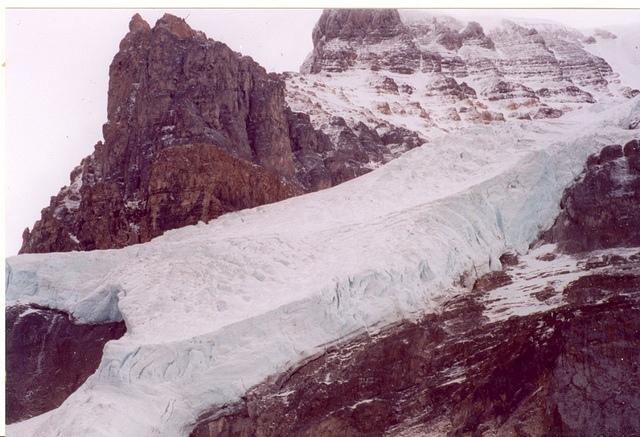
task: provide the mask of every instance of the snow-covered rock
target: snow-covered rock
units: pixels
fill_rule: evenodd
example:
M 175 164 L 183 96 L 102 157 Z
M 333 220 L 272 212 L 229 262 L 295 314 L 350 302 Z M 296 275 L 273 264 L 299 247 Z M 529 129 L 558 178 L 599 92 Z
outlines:
M 637 53 L 625 53 L 622 45 L 628 49 L 640 36 L 638 32 L 627 31 L 625 41 L 600 38 L 596 44 L 588 44 L 584 33 L 557 23 L 546 21 L 503 20 L 486 28 L 474 21 L 466 23 L 446 16 L 430 14 L 423 11 L 353 10 L 325 10 L 313 33 L 314 49 L 298 74 L 287 74 L 287 102 L 294 110 L 308 113 L 315 128 L 335 136 L 341 133 L 331 123 L 332 118 L 338 116 L 345 120 L 345 129 L 362 123 L 378 133 L 396 126 L 407 129 L 426 141 L 439 132 L 463 128 L 469 123 L 502 123 L 505 119 L 526 120 L 561 116 L 611 96 L 633 97 L 634 78 L 628 73 Z M 405 143 L 397 146 L 387 145 L 382 157 L 370 155 L 371 161 L 382 164 L 409 149 Z M 624 71 L 620 74 L 606 60 L 610 59 Z M 614 43 L 618 49 L 609 50 Z

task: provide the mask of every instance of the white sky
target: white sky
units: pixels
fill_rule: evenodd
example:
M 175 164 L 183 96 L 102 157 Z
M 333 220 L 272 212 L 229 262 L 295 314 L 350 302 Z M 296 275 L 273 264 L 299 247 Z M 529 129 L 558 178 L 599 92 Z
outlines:
M 102 137 L 101 127 L 106 120 L 106 106 L 109 64 L 117 51 L 119 42 L 128 30 L 128 21 L 137 10 L 88 9 L 80 10 L 7 10 L 6 17 L 6 162 L 6 256 L 15 255 L 21 244 L 21 233 L 26 226 L 31 227 L 53 195 L 64 185 L 68 185 L 69 173 Z M 146 10 L 138 11 L 152 25 L 166 11 L 185 18 L 192 28 L 204 31 L 208 37 L 224 42 L 235 50 L 251 56 L 269 71 L 297 70 L 312 46 L 311 31 L 321 12 L 313 9 L 293 10 L 274 9 L 268 10 Z M 491 21 L 502 16 L 533 17 L 558 21 L 577 28 L 603 27 L 640 23 L 640 10 L 613 11 L 599 10 L 459 10 L 451 11 L 439 10 L 464 20 Z

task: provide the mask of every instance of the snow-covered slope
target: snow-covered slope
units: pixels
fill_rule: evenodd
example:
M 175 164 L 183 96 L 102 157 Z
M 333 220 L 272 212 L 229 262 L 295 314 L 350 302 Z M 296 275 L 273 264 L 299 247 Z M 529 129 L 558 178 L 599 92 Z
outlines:
M 586 45 L 585 48 L 592 53 L 605 59 L 620 76 L 622 83 L 635 88 L 640 88 L 640 26 L 625 26 L 613 27 L 610 29 L 617 38 L 608 38 L 596 37 L 596 44 Z
M 172 231 L 148 243 L 118 250 L 16 256 L 7 260 L 7 302 L 31 302 L 71 312 L 77 319 L 87 322 L 124 319 L 128 327 L 124 338 L 107 343 L 99 370 L 57 410 L 8 428 L 11 436 L 185 436 L 200 412 L 238 399 L 248 388 L 339 339 L 437 307 L 442 298 L 453 291 L 463 272 L 479 274 L 499 266 L 498 256 L 508 247 L 524 252 L 541 229 L 548 227 L 557 214 L 561 193 L 581 169 L 588 154 L 607 143 L 621 143 L 640 136 L 637 130 L 628 130 L 627 119 L 640 117 L 640 101 L 603 96 L 599 102 L 558 119 L 470 126 L 448 133 L 433 134 L 428 145 L 412 150 L 375 171 L 331 189 L 223 216 L 207 225 L 202 224 Z

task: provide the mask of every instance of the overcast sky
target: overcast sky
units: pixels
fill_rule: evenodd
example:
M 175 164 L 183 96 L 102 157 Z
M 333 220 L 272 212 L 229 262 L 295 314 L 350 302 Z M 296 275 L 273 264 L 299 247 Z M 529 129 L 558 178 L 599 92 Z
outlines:
M 7 134 L 6 151 L 6 255 L 15 255 L 20 247 L 22 230 L 38 219 L 42 208 L 48 205 L 50 196 L 57 194 L 59 188 L 69 183 L 69 173 L 102 137 L 101 127 L 106 120 L 106 107 L 109 65 L 118 48 L 119 42 L 128 30 L 128 23 L 135 10 L 7 10 L 6 45 Z M 269 71 L 297 70 L 312 46 L 311 32 L 321 10 L 211 10 L 195 9 L 191 10 L 141 10 L 141 15 L 152 25 L 166 11 L 185 18 L 192 28 L 203 31 L 211 38 L 222 41 L 235 50 L 251 56 Z M 573 27 L 584 28 L 640 23 L 640 11 L 564 10 L 528 10 L 508 11 L 486 10 L 441 11 L 466 20 L 476 17 L 480 22 L 491 21 L 503 16 L 534 17 L 559 21 Z

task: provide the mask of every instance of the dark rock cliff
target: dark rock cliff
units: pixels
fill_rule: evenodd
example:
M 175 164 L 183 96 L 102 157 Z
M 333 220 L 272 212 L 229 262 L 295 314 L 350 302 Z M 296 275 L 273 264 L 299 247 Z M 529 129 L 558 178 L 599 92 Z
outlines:
M 100 362 L 104 345 L 107 341 L 120 338 L 126 331 L 124 322 L 115 322 L 93 325 L 76 324 L 65 312 L 32 305 L 15 305 L 6 309 L 5 317 L 6 331 L 6 422 L 11 423 L 27 419 L 58 407 L 72 393 L 96 370 Z
M 604 148 L 598 153 L 589 157 L 587 167 L 577 183 L 565 191 L 561 203 L 561 212 L 552 228 L 543 234 L 543 240 L 558 244 L 559 249 L 565 252 L 573 253 L 620 246 L 632 247 L 640 245 L 640 141 L 632 140 L 623 147 L 619 145 L 611 145 Z
M 69 186 L 63 188 L 51 201 L 31 230 L 24 230 L 21 253 L 117 248 L 149 240 L 167 230 L 212 219 L 226 212 L 277 201 L 305 192 L 328 187 L 352 178 L 370 170 L 363 165 L 369 161 L 368 153 L 358 153 L 364 142 L 357 139 L 349 143 L 350 150 L 338 150 L 326 135 L 312 127 L 308 116 L 289 110 L 284 99 L 285 83 L 281 76 L 268 73 L 249 57 L 238 54 L 222 43 L 207 39 L 203 33 L 191 29 L 184 20 L 167 14 L 152 29 L 137 13 L 130 22 L 130 30 L 123 40 L 109 70 L 108 119 L 103 128 L 104 138 L 71 174 Z

